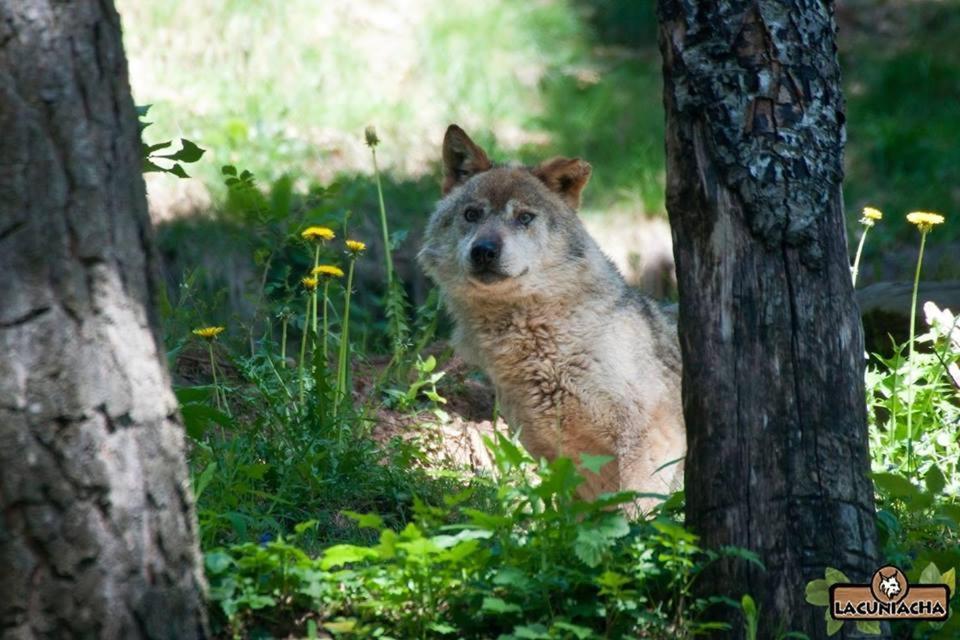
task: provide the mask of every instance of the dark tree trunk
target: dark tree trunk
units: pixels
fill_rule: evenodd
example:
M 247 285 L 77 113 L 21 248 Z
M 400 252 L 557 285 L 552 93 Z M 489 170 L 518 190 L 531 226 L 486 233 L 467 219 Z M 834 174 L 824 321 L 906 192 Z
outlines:
M 760 638 L 774 638 L 776 629 L 800 630 L 815 638 L 825 637 L 823 610 L 804 603 L 804 585 L 832 565 L 858 581 L 868 578 L 875 568 L 874 490 L 870 481 L 865 410 L 863 339 L 850 277 L 841 193 L 844 122 L 832 3 L 821 0 L 660 0 L 661 46 L 664 63 L 667 134 L 667 205 L 672 226 L 680 299 L 679 327 L 683 359 L 683 401 L 687 428 L 686 493 L 688 522 L 707 546 L 734 545 L 757 551 L 768 569 L 763 573 L 742 562 L 721 563 L 705 576 L 707 590 L 736 598 L 750 592 L 762 608 Z
M 182 433 L 152 310 L 155 262 L 140 165 L 137 119 L 131 97 L 117 14 L 110 0 L 1 0 L 0 5 L 0 638 L 196 638 L 205 632 L 202 579 Z

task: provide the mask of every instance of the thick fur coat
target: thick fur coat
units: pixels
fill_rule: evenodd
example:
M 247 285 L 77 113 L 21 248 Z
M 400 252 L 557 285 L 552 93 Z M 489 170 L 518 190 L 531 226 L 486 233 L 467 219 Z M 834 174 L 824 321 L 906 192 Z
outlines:
M 653 301 L 630 289 L 582 225 L 576 211 L 592 168 L 580 159 L 554 158 L 534 167 L 493 166 L 485 153 L 457 125 L 450 126 L 444 140 L 445 195 L 430 218 L 419 259 L 426 272 L 440 287 L 455 324 L 455 346 L 465 359 L 483 369 L 493 381 L 508 424 L 520 430 L 520 439 L 534 456 L 610 455 L 616 459 L 597 474 L 586 472 L 581 492 L 586 498 L 623 489 L 663 494 L 681 487 L 685 442 L 680 393 L 680 357 L 675 328 Z

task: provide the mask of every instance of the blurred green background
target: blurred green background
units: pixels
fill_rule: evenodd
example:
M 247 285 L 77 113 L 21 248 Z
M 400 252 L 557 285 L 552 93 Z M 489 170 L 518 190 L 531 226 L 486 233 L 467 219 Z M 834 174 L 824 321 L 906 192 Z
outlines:
M 167 175 L 149 177 L 151 207 L 170 264 L 206 263 L 208 273 L 245 273 L 241 222 L 230 237 L 210 226 L 197 244 L 198 225 L 225 208 L 220 166 L 228 163 L 253 172 L 263 187 L 284 175 L 292 177 L 294 192 L 306 193 L 312 184 L 340 183 L 346 207 L 375 234 L 376 212 L 369 151 L 363 144 L 363 127 L 373 123 L 380 135 L 379 159 L 387 174 L 387 207 L 395 228 L 412 232 L 400 249 L 402 269 L 415 273 L 408 255 L 437 194 L 439 145 L 447 123 L 459 122 L 498 159 L 531 161 L 555 154 L 583 156 L 595 166 L 583 207 L 592 229 L 625 270 L 669 259 L 669 236 L 664 227 L 664 166 L 660 67 L 654 0 L 289 0 L 272 2 L 252 0 L 119 0 L 136 103 L 152 105 L 148 142 L 187 136 L 209 151 L 190 171 L 197 179 L 183 182 Z M 960 210 L 960 0 L 845 0 L 836 2 L 848 114 L 846 202 L 851 244 L 857 240 L 859 212 L 867 204 L 883 209 L 887 217 L 871 234 L 861 268 L 861 282 L 911 278 L 917 234 L 902 217 L 910 209 L 938 210 L 949 217 L 931 241 L 926 278 L 953 278 L 960 272 L 955 249 L 960 227 L 950 215 Z

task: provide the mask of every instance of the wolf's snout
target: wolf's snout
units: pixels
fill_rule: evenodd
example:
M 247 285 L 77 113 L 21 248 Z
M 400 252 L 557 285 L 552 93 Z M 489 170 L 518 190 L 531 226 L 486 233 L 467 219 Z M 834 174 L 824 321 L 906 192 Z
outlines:
M 476 241 L 472 246 L 470 252 L 470 258 L 472 266 L 478 270 L 485 270 L 489 268 L 498 260 L 501 250 L 501 243 L 499 239 L 491 238 L 484 238 Z

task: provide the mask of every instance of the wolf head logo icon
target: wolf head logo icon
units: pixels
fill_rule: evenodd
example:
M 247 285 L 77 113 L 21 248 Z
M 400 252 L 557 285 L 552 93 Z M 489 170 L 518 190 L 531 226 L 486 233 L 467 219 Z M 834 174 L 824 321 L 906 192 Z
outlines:
M 880 573 L 880 582 L 879 589 L 887 598 L 892 599 L 901 592 L 901 587 L 898 581 L 896 572 L 887 575 Z

